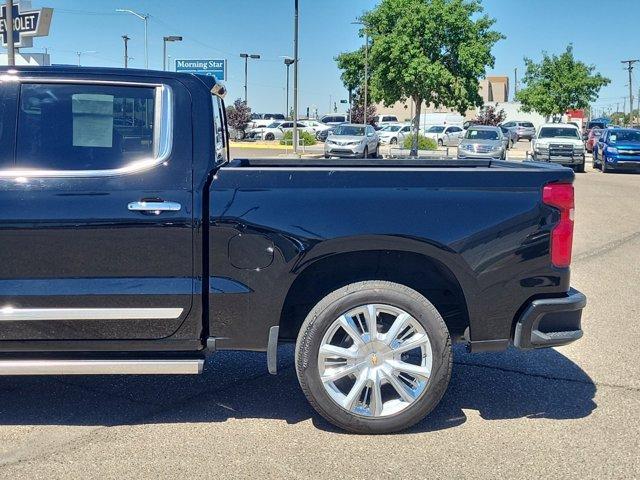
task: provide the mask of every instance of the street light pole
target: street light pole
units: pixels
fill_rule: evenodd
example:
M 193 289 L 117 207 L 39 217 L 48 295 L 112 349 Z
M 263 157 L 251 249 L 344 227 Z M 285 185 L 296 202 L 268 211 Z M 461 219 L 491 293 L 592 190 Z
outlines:
M 182 41 L 182 36 L 164 36 L 163 39 L 163 71 L 166 71 L 167 57 L 167 42 L 173 42 Z
M 294 93 L 293 106 L 294 110 L 293 127 L 293 150 L 295 155 L 298 155 L 298 130 L 297 126 L 298 118 L 298 66 L 299 62 L 298 53 L 299 17 L 299 0 L 294 0 Z
M 15 51 L 13 33 L 14 28 L 13 9 L 13 0 L 6 0 L 6 7 L 5 22 L 7 41 L 8 66 L 15 66 Z
M 248 94 L 247 95 L 248 87 L 247 88 L 248 81 L 248 58 L 255 59 L 259 59 L 262 57 L 258 54 L 254 54 L 240 53 L 240 57 L 244 59 L 245 64 L 244 73 L 245 80 L 244 81 L 244 98 L 245 104 L 247 104 Z
M 76 54 L 78 58 L 78 66 L 81 66 L 81 55 L 84 54 L 99 53 L 96 51 L 76 51 Z
M 287 57 L 284 58 L 284 63 L 286 67 L 286 108 L 285 115 L 288 119 L 289 113 L 289 100 L 290 96 L 289 92 L 290 82 L 290 67 L 294 62 L 295 61 L 291 58 Z
M 124 42 L 124 69 L 128 68 L 128 41 L 130 40 L 130 36 L 129 38 L 126 34 L 122 36 L 122 38 Z
M 149 14 L 141 14 L 129 9 L 116 9 L 116 12 L 129 13 L 144 21 L 144 30 L 145 44 L 144 48 L 145 54 L 145 68 L 148 69 L 148 24 Z

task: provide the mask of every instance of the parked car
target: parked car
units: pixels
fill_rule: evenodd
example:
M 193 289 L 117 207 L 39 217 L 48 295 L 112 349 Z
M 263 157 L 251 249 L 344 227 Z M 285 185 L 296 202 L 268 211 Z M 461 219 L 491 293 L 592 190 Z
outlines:
M 391 124 L 385 126 L 381 129 L 377 131 L 381 144 L 388 144 L 393 145 L 402 144 L 407 136 L 411 136 L 411 125 L 403 124 Z
M 533 159 L 537 161 L 552 162 L 573 168 L 577 172 L 585 172 L 585 146 L 579 128 L 571 124 L 553 123 L 541 125 L 532 144 L 533 150 Z
M 249 124 L 249 129 L 253 129 L 267 126 L 271 124 L 275 121 L 283 121 L 287 118 L 282 114 L 264 113 L 266 114 L 251 114 L 251 121 Z
M 426 129 L 424 134 L 426 137 L 435 140 L 440 147 L 445 146 L 456 146 L 460 143 L 460 138 L 464 135 L 464 131 L 460 126 L 434 125 Z
M 334 127 L 325 142 L 324 154 L 325 158 L 335 157 L 368 158 L 371 156 L 377 158 L 379 150 L 379 138 L 372 125 L 352 124 L 342 124 Z
M 506 159 L 507 139 L 503 136 L 501 128 L 493 126 L 477 125 L 473 125 L 467 130 L 458 147 L 457 153 L 458 159 L 484 159 L 489 158 L 502 159 Z
M 501 130 L 503 135 L 507 140 L 507 149 L 509 149 L 513 147 L 518 141 L 518 137 L 515 128 L 509 128 L 503 125 L 498 126 Z
M 604 130 L 599 128 L 592 128 L 588 133 L 586 141 L 586 148 L 587 152 L 592 153 L 596 145 Z
M 594 168 L 600 169 L 604 174 L 613 171 L 640 171 L 640 130 L 636 129 L 609 128 L 602 131 L 602 134 L 597 143 L 593 151 L 593 156 Z
M 328 129 L 319 131 L 316 135 L 316 139 L 321 142 L 325 142 L 326 140 L 333 130 L 337 125 L 333 125 Z
M 378 130 L 382 129 L 385 125 L 395 124 L 399 123 L 397 116 L 393 115 L 375 115 L 371 120 L 375 129 Z
M 325 124 L 328 125 L 335 125 L 348 122 L 348 118 L 347 115 L 339 114 L 331 114 L 321 117 L 320 121 Z
M 530 141 L 533 140 L 536 134 L 536 129 L 533 123 L 528 121 L 510 121 L 502 123 L 504 127 L 515 130 L 517 141 L 525 139 Z
M 200 374 L 208 356 L 230 349 L 265 353 L 267 371 L 277 373 L 279 344 L 295 343 L 295 369 L 301 388 L 319 414 L 340 428 L 359 433 L 386 433 L 404 429 L 423 419 L 441 402 L 451 377 L 452 343 L 465 343 L 471 352 L 562 346 L 580 338 L 585 296 L 569 287 L 574 218 L 573 171 L 556 165 L 525 163 L 515 168 L 497 160 L 447 161 L 432 165 L 422 160 L 230 159 L 222 87 L 213 77 L 171 72 L 67 67 L 13 67 L 0 69 L 0 356 L 0 375 L 147 374 Z M 124 132 L 115 124 L 127 104 L 144 123 L 139 133 L 123 141 Z M 18 402 L 25 382 L 19 382 L 3 396 Z M 82 112 L 101 112 L 99 120 Z
M 307 128 L 311 129 L 317 139 L 320 132 L 331 130 L 331 126 L 325 124 L 313 119 L 309 119 L 307 120 L 300 120 L 300 123 Z
M 266 127 L 260 127 L 250 131 L 248 137 L 252 139 L 258 139 L 268 141 L 278 140 L 282 139 L 287 131 L 293 130 L 294 121 L 276 121 Z M 298 122 L 297 124 L 299 131 L 305 131 L 310 133 L 314 133 L 314 129 L 312 127 L 308 126 L 302 122 Z

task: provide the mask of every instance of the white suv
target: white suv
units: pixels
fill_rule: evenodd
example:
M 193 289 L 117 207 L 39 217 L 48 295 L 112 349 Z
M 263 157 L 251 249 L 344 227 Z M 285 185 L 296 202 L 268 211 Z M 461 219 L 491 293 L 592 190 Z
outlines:
M 538 130 L 535 137 L 532 142 L 533 152 L 533 159 L 536 161 L 543 161 L 557 163 L 570 167 L 577 172 L 585 172 L 585 146 L 579 128 L 572 124 L 552 123 L 542 125 Z

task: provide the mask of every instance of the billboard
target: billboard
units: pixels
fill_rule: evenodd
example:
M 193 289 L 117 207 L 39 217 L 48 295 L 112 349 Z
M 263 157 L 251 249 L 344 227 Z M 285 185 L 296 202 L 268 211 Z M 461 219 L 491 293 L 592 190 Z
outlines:
M 192 73 L 211 76 L 215 76 L 219 80 L 226 81 L 227 65 L 226 59 L 175 59 L 175 71 L 177 72 Z

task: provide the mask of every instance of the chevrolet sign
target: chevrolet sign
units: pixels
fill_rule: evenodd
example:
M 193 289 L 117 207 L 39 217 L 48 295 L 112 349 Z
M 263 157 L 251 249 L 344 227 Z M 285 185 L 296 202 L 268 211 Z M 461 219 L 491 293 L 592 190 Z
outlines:
M 13 3 L 13 33 L 14 47 L 19 48 L 28 47 L 32 47 L 32 37 L 48 35 L 53 11 L 51 8 L 45 8 L 32 10 L 28 6 L 26 10 L 21 9 L 23 4 L 17 4 Z M 6 4 L 2 4 L 0 8 L 0 33 L 2 40 L 2 45 L 6 47 L 8 42 L 8 33 L 9 29 L 6 23 Z

